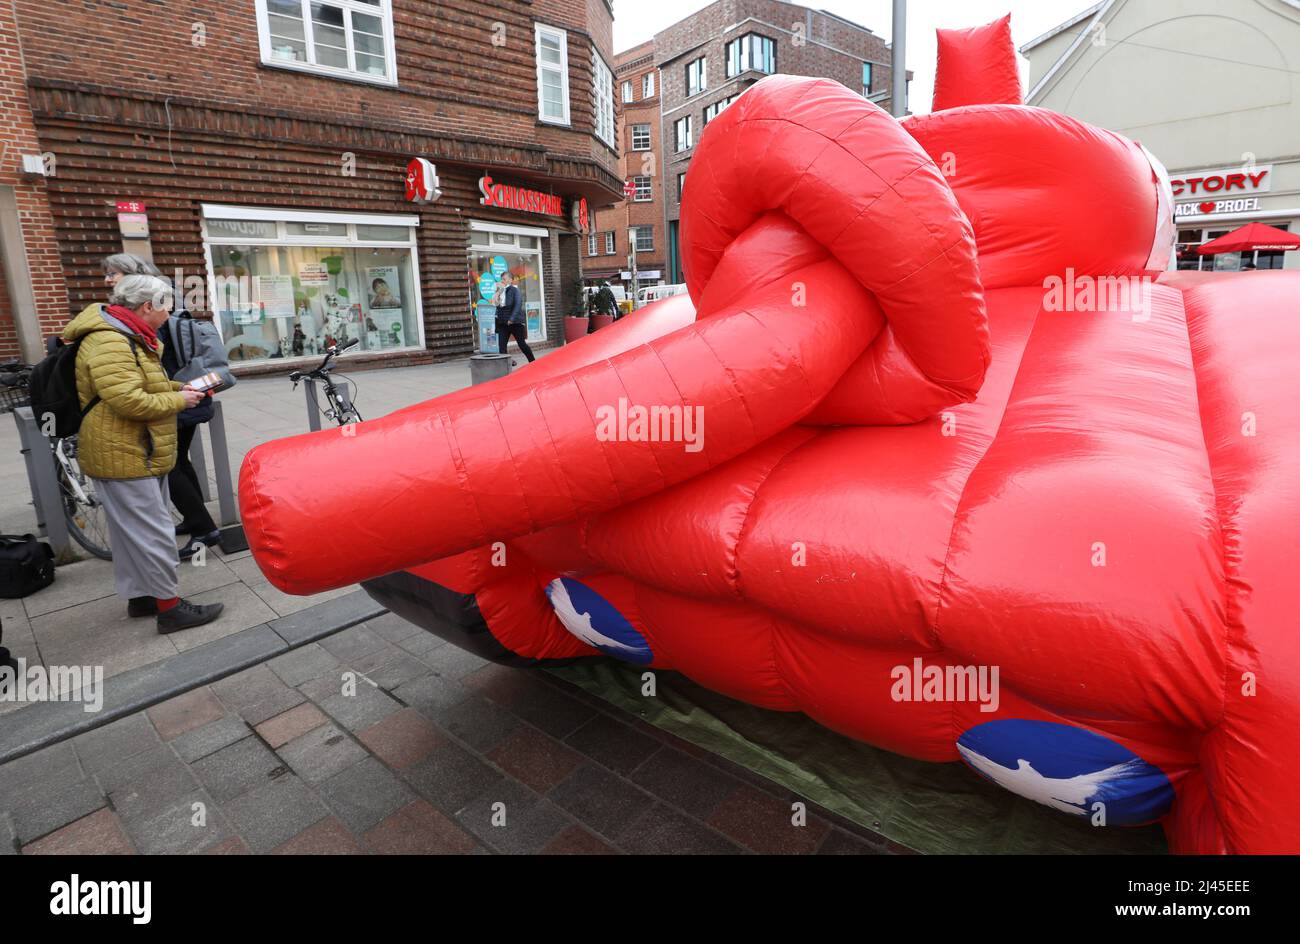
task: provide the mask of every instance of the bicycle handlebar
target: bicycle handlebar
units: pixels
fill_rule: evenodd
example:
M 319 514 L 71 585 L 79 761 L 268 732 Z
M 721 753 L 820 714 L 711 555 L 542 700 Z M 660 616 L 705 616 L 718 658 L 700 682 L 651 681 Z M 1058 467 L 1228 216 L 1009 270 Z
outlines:
M 295 385 L 305 377 L 314 378 L 322 376 L 328 372 L 330 361 L 339 354 L 350 349 L 360 343 L 360 338 L 353 338 L 340 346 L 336 344 L 326 349 L 325 357 L 317 367 L 310 371 L 305 373 L 299 370 L 292 371 L 288 376 Z

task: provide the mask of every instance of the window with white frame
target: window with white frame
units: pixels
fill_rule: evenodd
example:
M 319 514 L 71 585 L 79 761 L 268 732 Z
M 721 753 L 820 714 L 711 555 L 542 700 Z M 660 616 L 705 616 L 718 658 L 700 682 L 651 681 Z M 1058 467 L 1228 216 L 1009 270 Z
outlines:
M 864 61 L 862 69 L 863 97 L 871 95 L 873 80 L 873 63 Z
M 391 0 L 256 0 L 261 61 L 267 65 L 386 84 L 397 84 L 391 6 Z
M 635 244 L 635 251 L 638 253 L 649 252 L 654 252 L 653 226 L 636 226 L 632 227 Z
M 613 92 L 613 73 L 593 47 L 592 53 L 593 79 L 592 92 L 593 96 L 594 130 L 597 137 L 612 149 L 615 145 L 615 110 Z
M 647 151 L 651 149 L 651 127 L 649 123 L 643 124 L 635 124 L 631 126 L 631 150 L 636 151 Z
M 676 152 L 682 152 L 692 147 L 692 129 L 691 116 L 687 115 L 677 120 L 674 124 L 674 132 L 675 148 Z
M 653 200 L 652 179 L 650 176 L 634 176 L 633 180 L 635 188 L 634 202 L 648 202 Z
M 375 351 L 423 345 L 422 300 L 416 244 L 417 215 L 362 214 L 202 204 L 203 239 L 208 269 L 208 304 L 230 360 L 243 362 L 318 355 L 334 344 L 360 341 L 353 351 Z
M 678 196 L 678 201 L 681 202 L 684 196 L 684 187 L 687 174 L 683 172 L 677 174 Z
M 735 102 L 740 96 L 737 94 L 721 100 L 706 107 L 704 114 L 704 122 L 706 125 L 731 104 Z
M 625 103 L 630 103 L 634 101 L 633 94 L 633 84 L 630 80 L 622 82 L 621 89 L 622 101 Z
M 770 38 L 757 34 L 747 34 L 726 44 L 726 74 L 729 79 L 747 71 L 754 71 L 770 74 L 776 72 L 775 59 L 775 42 Z
M 597 235 L 593 233 L 588 235 L 587 241 L 588 243 L 588 256 L 597 256 Z
M 614 254 L 616 250 L 615 241 L 615 234 L 612 230 L 605 233 L 605 253 L 609 255 Z
M 566 125 L 570 123 L 568 66 L 567 61 L 567 34 L 562 30 L 545 26 L 539 23 L 535 29 L 535 39 L 539 112 L 539 118 L 544 122 Z
M 546 310 L 543 243 L 549 232 L 543 228 L 476 220 L 471 220 L 468 259 L 474 284 L 469 293 L 479 327 L 480 350 L 489 345 L 495 307 L 493 301 L 502 273 L 506 270 L 514 275 L 514 284 L 521 292 L 528 340 L 543 340 L 546 336 Z
M 707 64 L 705 56 L 692 61 L 686 65 L 686 80 L 687 96 L 693 96 L 707 89 Z
M 652 97 L 655 93 L 655 72 L 649 72 L 644 75 L 642 81 L 642 97 L 647 98 Z

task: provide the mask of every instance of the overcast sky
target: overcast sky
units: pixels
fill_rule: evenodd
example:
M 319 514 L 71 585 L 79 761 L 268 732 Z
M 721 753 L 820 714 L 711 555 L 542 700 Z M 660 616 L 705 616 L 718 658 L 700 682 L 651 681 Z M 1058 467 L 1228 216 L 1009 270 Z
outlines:
M 915 74 L 909 89 L 911 110 L 918 113 L 929 112 L 933 84 L 935 57 L 935 28 L 952 28 L 979 25 L 1011 12 L 1013 39 L 1017 47 L 1054 27 L 1092 5 L 1091 0 L 909 0 L 907 20 L 907 66 Z M 614 0 L 614 51 L 621 51 L 653 37 L 655 33 L 709 4 L 704 0 Z M 808 0 L 803 6 L 829 11 L 865 26 L 887 40 L 892 38 L 891 0 Z M 1028 64 L 1022 59 L 1022 84 Z

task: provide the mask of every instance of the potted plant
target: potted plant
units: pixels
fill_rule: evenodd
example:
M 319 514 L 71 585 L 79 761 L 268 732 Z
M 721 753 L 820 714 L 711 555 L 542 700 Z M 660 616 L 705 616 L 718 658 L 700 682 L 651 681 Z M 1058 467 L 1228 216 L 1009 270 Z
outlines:
M 581 298 L 574 302 L 571 311 L 564 318 L 564 331 L 565 343 L 569 343 L 586 335 L 589 330 L 589 319 L 583 302 Z
M 602 284 L 598 291 L 594 294 L 592 299 L 593 311 L 590 318 L 590 331 L 594 331 L 614 322 L 617 312 L 617 303 L 613 293 L 606 282 Z

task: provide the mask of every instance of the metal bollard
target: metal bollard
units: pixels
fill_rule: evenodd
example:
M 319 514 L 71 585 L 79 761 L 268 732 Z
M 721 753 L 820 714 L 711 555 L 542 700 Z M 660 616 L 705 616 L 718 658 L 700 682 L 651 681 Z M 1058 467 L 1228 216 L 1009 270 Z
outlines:
M 18 429 L 29 476 L 29 483 L 41 533 L 45 535 L 59 560 L 65 561 L 75 556 L 63 509 L 61 490 L 49 439 L 42 433 L 30 407 L 19 407 L 12 412 Z

